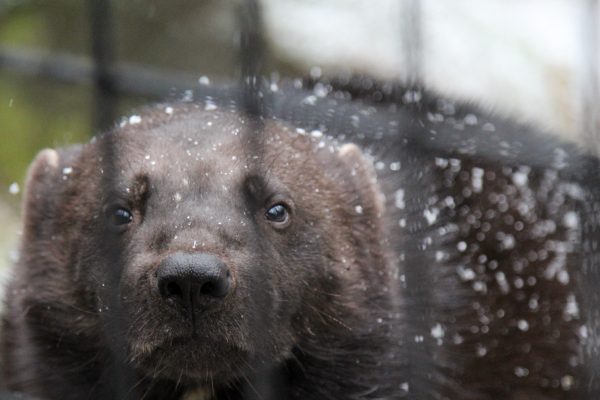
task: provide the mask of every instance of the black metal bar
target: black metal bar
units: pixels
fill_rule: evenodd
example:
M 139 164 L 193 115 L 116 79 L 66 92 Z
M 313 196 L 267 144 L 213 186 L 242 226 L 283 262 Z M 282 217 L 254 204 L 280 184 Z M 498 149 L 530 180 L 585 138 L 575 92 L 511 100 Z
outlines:
M 600 142 L 599 131 L 600 117 L 597 110 L 600 99 L 599 69 L 598 56 L 599 58 L 598 47 L 599 43 L 598 18 L 600 15 L 600 8 L 598 0 L 586 0 L 584 7 L 585 14 L 582 19 L 583 37 L 584 70 L 585 82 L 583 85 L 582 129 L 583 137 L 589 149 L 593 150 L 596 154 L 600 154 Z
M 107 129 L 113 124 L 116 117 L 116 113 L 118 97 L 114 85 L 114 80 L 111 71 L 111 66 L 114 61 L 112 15 L 111 0 L 88 0 L 89 13 L 91 30 L 91 47 L 94 64 L 93 72 L 94 76 L 94 92 L 95 102 L 93 110 L 93 131 L 101 131 Z
M 423 55 L 422 48 L 422 31 L 421 4 L 420 0 L 404 0 L 402 9 L 404 22 L 402 32 L 402 36 L 404 64 L 406 66 L 406 70 L 403 76 L 406 80 L 408 87 L 420 87 L 422 83 L 422 59 Z
M 262 30 L 262 24 L 259 5 L 255 0 L 246 0 L 240 9 L 238 18 L 240 26 L 240 36 L 239 59 L 241 68 L 240 83 L 242 91 L 242 106 L 246 113 L 250 115 L 257 116 L 261 114 L 263 110 L 261 98 L 261 75 L 264 59 L 264 48 Z
M 91 30 L 91 52 L 93 63 L 94 102 L 92 107 L 92 134 L 110 129 L 116 118 L 118 98 L 111 69 L 114 60 L 112 32 L 111 0 L 88 0 L 89 14 Z M 126 352 L 127 348 L 125 340 L 120 333 L 126 332 L 126 322 L 123 321 L 120 308 L 120 300 L 118 291 L 120 276 L 120 268 L 112 268 L 108 273 L 108 292 L 105 300 L 109 305 L 112 311 L 104 321 L 103 328 L 105 337 L 111 338 L 110 342 L 112 357 L 112 363 L 106 372 L 105 382 L 110 382 L 103 390 L 102 397 L 107 399 L 112 397 L 129 398 L 136 393 L 129 394 L 136 380 L 130 369 L 126 367 Z M 103 157 L 104 163 L 103 186 L 108 187 L 115 178 L 115 153 L 113 140 L 108 139 L 104 142 Z M 111 261 L 108 265 L 115 266 L 122 265 L 122 250 L 118 242 L 107 235 L 107 240 L 104 245 Z
M 71 54 L 56 52 L 49 53 L 35 49 L 0 47 L 0 70 L 31 76 L 35 78 L 52 80 L 62 83 L 78 85 L 93 85 L 95 77 L 92 60 L 87 57 L 76 56 Z M 143 96 L 153 99 L 160 99 L 172 93 L 195 87 L 197 80 L 196 75 L 179 71 L 172 71 L 153 68 L 143 65 L 128 63 L 118 63 L 110 66 L 110 74 L 112 78 L 112 87 L 115 93 Z
M 256 171 L 264 169 L 264 146 L 263 135 L 264 123 L 263 116 L 265 112 L 262 88 L 262 70 L 264 66 L 264 48 L 261 17 L 259 3 L 255 0 L 246 0 L 241 3 L 238 13 L 238 20 L 240 28 L 239 58 L 240 70 L 239 91 L 241 95 L 241 109 L 249 118 L 245 131 L 245 138 L 246 150 L 250 156 L 247 161 Z M 255 373 L 241 391 L 244 399 L 255 400 L 280 398 L 276 393 L 276 388 L 281 385 L 280 377 L 271 371 L 270 365 L 257 365 L 253 367 Z M 257 337 L 266 337 L 260 333 L 263 326 L 254 326 Z

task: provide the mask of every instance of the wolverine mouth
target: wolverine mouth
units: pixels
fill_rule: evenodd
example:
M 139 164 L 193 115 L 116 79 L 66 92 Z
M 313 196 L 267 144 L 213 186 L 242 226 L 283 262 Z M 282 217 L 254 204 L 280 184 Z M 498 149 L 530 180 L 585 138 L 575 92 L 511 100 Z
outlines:
M 217 340 L 197 337 L 189 334 L 189 336 L 178 336 L 162 340 L 157 343 L 142 341 L 132 346 L 132 355 L 130 359 L 133 364 L 157 377 L 178 378 L 185 377 L 195 380 L 219 376 L 224 379 L 237 376 L 242 373 L 242 366 L 247 364 L 250 354 L 238 346 L 234 345 L 223 340 Z

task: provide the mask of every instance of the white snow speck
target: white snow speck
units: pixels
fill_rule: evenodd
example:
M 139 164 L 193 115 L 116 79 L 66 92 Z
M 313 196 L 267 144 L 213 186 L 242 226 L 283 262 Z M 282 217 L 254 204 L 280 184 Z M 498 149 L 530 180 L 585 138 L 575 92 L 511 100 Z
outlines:
M 217 105 L 211 102 L 206 102 L 204 109 L 206 111 L 212 111 L 217 109 L 218 108 Z
M 495 126 L 491 123 L 487 122 L 482 126 L 482 130 L 484 131 L 491 132 L 495 131 Z
M 467 114 L 464 118 L 464 123 L 467 125 L 475 125 L 478 123 L 478 119 L 476 115 L 472 114 Z
M 210 83 L 210 79 L 206 76 L 201 76 L 198 80 L 199 84 L 204 85 L 209 85 Z
M 475 273 L 472 269 L 468 268 L 463 267 L 465 266 L 460 266 L 458 267 L 457 268 L 457 272 L 460 278 L 464 281 L 469 281 L 474 279 L 475 277 Z
M 14 182 L 9 186 L 9 188 L 8 190 L 10 194 L 15 195 L 19 193 L 20 192 L 20 188 L 18 183 Z
M 302 104 L 311 105 L 315 105 L 317 100 L 317 97 L 313 95 L 310 95 L 303 99 Z
M 560 381 L 561 382 L 561 386 L 563 390 L 567 391 L 571 389 L 574 383 L 574 378 L 570 375 L 566 375 L 562 377 Z
M 568 155 L 564 149 L 560 148 L 556 148 L 554 151 L 554 157 L 552 165 L 553 164 L 554 168 L 559 169 L 559 170 L 564 168 L 568 165 L 566 161 L 568 157 Z
M 479 357 L 484 357 L 487 353 L 488 349 L 484 346 L 480 345 L 478 345 L 476 351 L 476 355 Z
M 355 206 L 355 212 L 358 214 L 362 214 L 363 212 L 363 207 L 359 205 Z
M 400 209 L 404 209 L 405 208 L 404 195 L 405 193 L 403 189 L 398 189 L 395 193 L 395 206 Z
M 501 291 L 504 295 L 510 291 L 510 287 L 506 279 L 506 277 L 504 273 L 500 271 L 497 271 L 495 275 L 496 280 Z
M 429 225 L 431 225 L 435 223 L 439 214 L 440 210 L 439 209 L 434 207 L 435 208 L 429 209 L 425 209 L 423 213 L 423 215 L 427 221 Z
M 73 171 L 72 167 L 64 167 L 62 171 L 63 175 L 70 175 Z
M 564 314 L 567 320 L 571 319 L 572 318 L 578 318 L 579 316 L 579 307 L 574 295 L 572 294 L 571 294 L 567 296 L 567 302 L 564 309 Z
M 514 173 L 513 172 L 512 179 L 515 185 L 520 186 L 524 186 L 527 184 L 528 180 L 528 175 L 526 172 L 522 171 L 518 171 Z
M 565 270 L 560 270 L 556 275 L 557 280 L 561 283 L 561 284 L 566 285 L 569 283 L 570 279 L 569 273 Z
M 436 262 L 440 262 L 445 260 L 447 258 L 447 254 L 444 252 L 439 250 L 435 252 L 435 258 Z
M 194 99 L 193 92 L 192 90 L 185 90 L 182 97 L 182 101 L 186 102 L 190 102 Z
M 324 135 L 323 134 L 320 130 L 315 130 L 311 131 L 311 136 L 314 138 L 320 138 Z
M 141 123 L 142 119 L 139 115 L 133 115 L 129 117 L 128 122 L 132 125 Z
M 579 225 L 579 217 L 576 212 L 572 211 L 566 212 L 563 218 L 563 224 L 568 228 L 572 229 L 576 229 Z
M 444 158 L 436 157 L 435 158 L 435 165 L 441 168 L 445 168 L 448 166 L 449 162 L 449 160 Z
M 527 332 L 529 328 L 529 324 L 526 320 L 522 319 L 518 321 L 517 324 L 518 329 L 525 332 L 526 330 Z
M 408 382 L 404 382 L 400 384 L 400 388 L 404 393 L 408 393 L 409 391 L 409 384 Z
M 173 114 L 173 108 L 169 106 L 167 107 L 166 107 L 164 111 L 165 111 L 166 114 L 171 115 Z
M 484 170 L 480 168 L 476 167 L 475 166 L 472 170 L 472 180 L 471 184 L 475 192 L 478 193 L 482 191 Z
M 392 162 L 389 167 L 391 171 L 396 171 L 400 170 L 401 166 L 401 163 L 399 162 Z
M 318 79 L 320 78 L 322 74 L 322 70 L 321 67 L 317 66 L 312 66 L 310 69 L 309 73 L 312 79 Z
M 514 372 L 517 377 L 525 377 L 529 375 L 529 371 L 527 368 L 519 366 L 517 366 L 514 368 Z
M 431 329 L 431 335 L 433 338 L 440 339 L 444 337 L 445 333 L 444 329 L 443 328 L 440 323 L 438 323 L 433 327 Z
M 502 246 L 503 244 L 504 249 L 513 249 L 515 245 L 515 239 L 513 235 L 509 234 L 508 234 L 506 235 L 505 235 L 502 241 Z

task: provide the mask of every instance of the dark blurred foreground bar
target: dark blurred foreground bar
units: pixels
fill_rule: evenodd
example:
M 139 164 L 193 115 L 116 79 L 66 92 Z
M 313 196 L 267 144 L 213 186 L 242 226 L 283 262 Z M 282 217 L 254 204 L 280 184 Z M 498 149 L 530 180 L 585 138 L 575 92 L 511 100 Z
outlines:
M 8 71 L 31 76 L 38 78 L 49 79 L 68 84 L 85 85 L 94 85 L 94 65 L 91 58 L 56 52 L 51 53 L 33 49 L 0 47 L 0 70 Z M 188 73 L 162 70 L 140 65 L 128 63 L 120 63 L 110 70 L 116 92 L 153 98 L 162 98 L 174 92 L 178 92 L 196 86 L 198 76 Z

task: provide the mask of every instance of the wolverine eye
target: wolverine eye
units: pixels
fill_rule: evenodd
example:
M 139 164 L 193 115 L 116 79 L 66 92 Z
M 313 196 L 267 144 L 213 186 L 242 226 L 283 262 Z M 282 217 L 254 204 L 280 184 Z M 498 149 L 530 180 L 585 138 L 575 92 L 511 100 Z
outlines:
M 108 214 L 108 218 L 110 223 L 115 226 L 120 226 L 128 224 L 133 221 L 133 217 L 132 213 L 128 210 L 124 208 L 120 207 L 115 207 L 110 210 Z
M 275 223 L 280 224 L 285 224 L 289 219 L 289 214 L 287 209 L 284 204 L 279 203 L 270 207 L 267 211 L 265 215 L 268 220 Z

